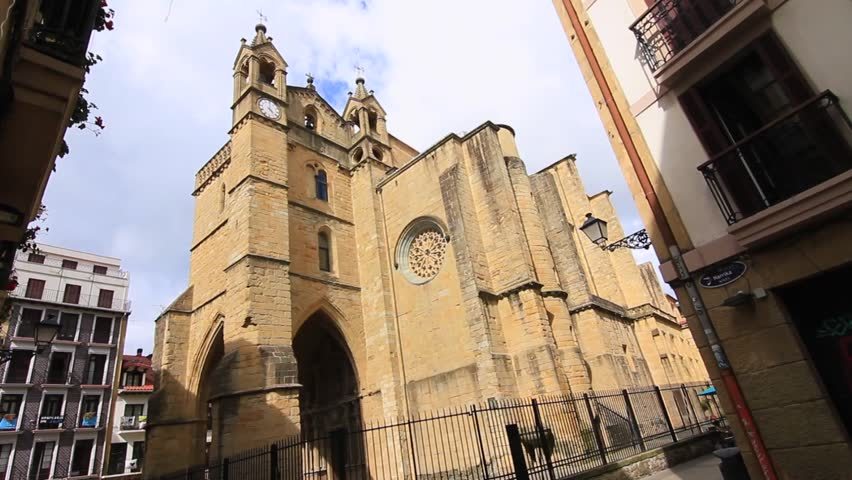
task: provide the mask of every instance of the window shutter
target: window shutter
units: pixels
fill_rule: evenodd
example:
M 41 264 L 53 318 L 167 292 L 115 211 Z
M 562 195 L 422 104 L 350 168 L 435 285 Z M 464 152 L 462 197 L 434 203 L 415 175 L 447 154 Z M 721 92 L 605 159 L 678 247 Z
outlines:
M 813 97 L 815 93 L 788 52 L 775 33 L 771 31 L 755 40 L 756 49 L 775 77 L 790 97 L 793 107 Z
M 708 155 L 712 156 L 728 147 L 730 143 L 721 130 L 713 114 L 708 108 L 696 87 L 692 87 L 679 97 L 680 103 L 690 123 Z
M 77 304 L 79 303 L 81 287 L 78 285 L 66 284 L 64 292 L 63 301 L 65 303 Z
M 99 293 L 98 302 L 98 307 L 105 308 L 113 308 L 113 301 L 114 291 L 105 289 L 100 289 Z
M 25 295 L 27 298 L 40 299 L 42 298 L 45 284 L 45 280 L 33 279 L 28 279 Z

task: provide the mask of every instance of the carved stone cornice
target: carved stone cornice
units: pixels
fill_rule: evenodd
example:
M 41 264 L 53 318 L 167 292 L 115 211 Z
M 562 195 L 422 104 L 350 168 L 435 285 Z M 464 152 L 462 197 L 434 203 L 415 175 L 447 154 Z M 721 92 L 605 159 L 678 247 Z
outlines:
M 230 140 L 197 172 L 195 180 L 195 188 L 191 195 L 196 196 L 208 185 L 226 169 L 230 162 L 231 158 Z

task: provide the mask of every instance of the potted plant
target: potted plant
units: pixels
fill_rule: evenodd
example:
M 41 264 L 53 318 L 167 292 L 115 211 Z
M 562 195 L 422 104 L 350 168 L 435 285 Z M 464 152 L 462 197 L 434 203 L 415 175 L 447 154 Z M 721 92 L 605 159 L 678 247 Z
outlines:
M 3 290 L 9 291 L 13 291 L 17 288 L 19 284 L 17 276 L 14 270 L 10 274 L 10 275 L 8 280 L 4 286 Z

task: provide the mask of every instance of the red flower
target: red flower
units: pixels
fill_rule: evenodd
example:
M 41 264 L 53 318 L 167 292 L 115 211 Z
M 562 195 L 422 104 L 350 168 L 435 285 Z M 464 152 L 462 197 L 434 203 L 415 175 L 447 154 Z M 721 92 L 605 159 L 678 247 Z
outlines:
M 105 128 L 102 117 L 98 116 L 96 117 L 95 118 L 95 125 L 102 129 Z
M 105 0 L 101 0 L 100 4 L 101 8 L 103 8 L 107 7 L 107 1 Z
M 105 22 L 105 26 L 107 30 L 111 30 L 110 31 L 114 29 L 114 25 L 112 20 L 110 20 Z

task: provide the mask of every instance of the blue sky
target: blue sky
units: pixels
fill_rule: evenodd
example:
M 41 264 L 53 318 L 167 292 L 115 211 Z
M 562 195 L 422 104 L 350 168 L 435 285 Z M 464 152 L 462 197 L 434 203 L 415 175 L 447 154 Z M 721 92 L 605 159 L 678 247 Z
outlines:
M 306 72 L 314 73 L 319 90 L 334 107 L 341 108 L 354 84 L 356 64 L 365 67 L 368 88 L 373 89 L 387 111 L 389 130 L 416 148 L 424 149 L 450 132 L 468 131 L 486 120 L 513 125 L 521 153 L 531 173 L 573 152 L 590 194 L 609 188 L 627 232 L 643 228 L 556 14 L 550 1 L 488 0 L 327 0 L 229 1 L 171 0 L 124 0 L 109 1 L 116 12 L 115 31 L 96 33 L 89 48 L 103 57 L 85 83 L 107 126 L 100 135 L 75 130 L 66 136 L 72 153 L 58 161 L 45 195 L 49 231 L 38 239 L 47 243 L 119 257 L 130 274 L 133 308 L 125 350 L 152 347 L 154 319 L 186 286 L 193 211 L 192 187 L 195 173 L 227 140 L 232 90 L 231 68 L 242 37 L 251 40 L 260 9 L 267 18 L 268 33 L 289 64 L 288 84 L 304 85 Z M 642 251 L 639 258 L 651 259 L 651 253 Z

